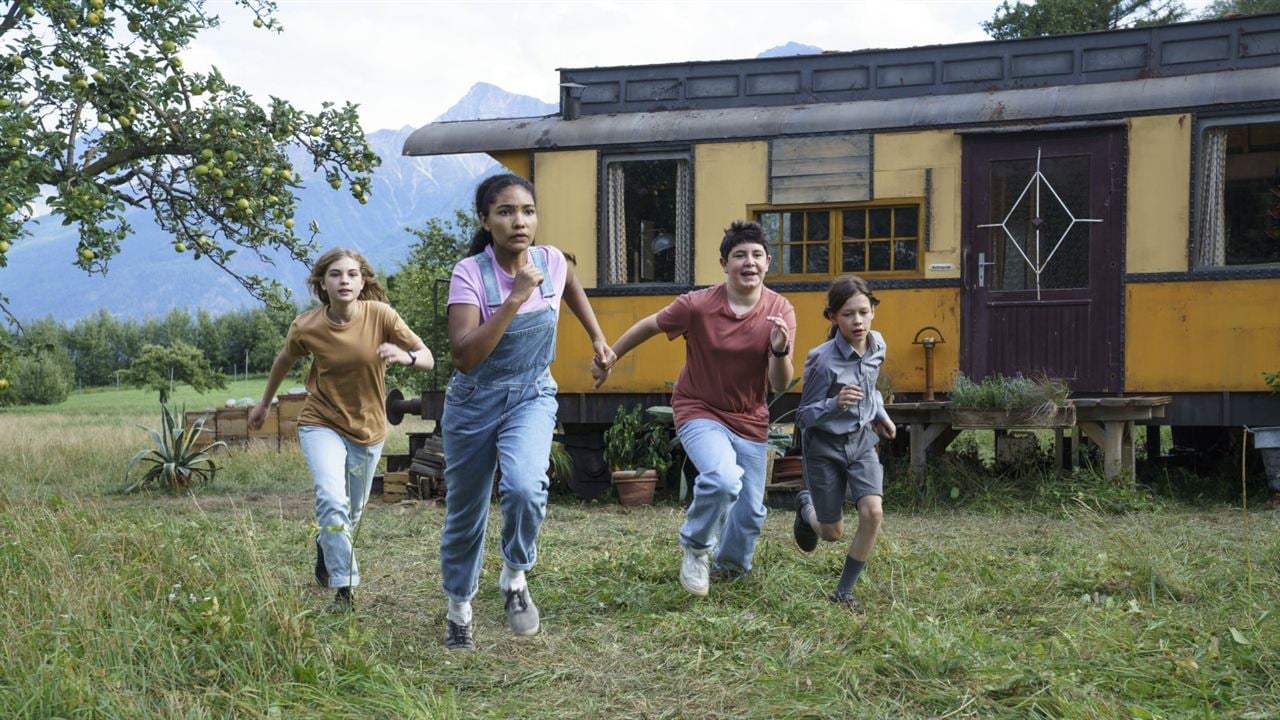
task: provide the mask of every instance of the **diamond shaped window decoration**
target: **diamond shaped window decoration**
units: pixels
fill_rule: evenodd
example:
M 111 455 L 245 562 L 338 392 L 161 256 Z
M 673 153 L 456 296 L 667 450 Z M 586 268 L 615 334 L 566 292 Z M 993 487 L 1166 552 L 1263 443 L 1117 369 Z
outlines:
M 1035 279 L 1037 300 L 1041 299 L 1041 276 L 1076 223 L 1102 223 L 1103 219 L 1077 218 L 1053 187 L 1052 183 L 1041 171 L 1041 151 L 1037 148 L 1036 169 L 1003 219 L 998 223 L 978 224 L 978 228 L 1000 227 L 1036 278 Z M 1070 221 L 1047 254 L 1042 256 L 1042 229 L 1045 224 L 1042 202 L 1045 189 L 1063 210 Z M 1011 231 L 1008 224 L 1024 201 L 1034 202 L 1031 224 L 1034 230 L 1034 261 Z

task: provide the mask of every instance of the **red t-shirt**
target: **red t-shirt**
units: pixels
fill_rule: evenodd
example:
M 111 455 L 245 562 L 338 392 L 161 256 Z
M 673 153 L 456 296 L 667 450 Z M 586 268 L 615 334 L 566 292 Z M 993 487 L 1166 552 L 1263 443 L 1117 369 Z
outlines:
M 796 326 L 794 309 L 788 299 L 765 287 L 755 307 L 742 316 L 735 315 L 728 304 L 726 287 L 722 284 L 682 295 L 657 314 L 657 323 L 670 340 L 683 335 L 686 341 L 686 362 L 674 386 L 672 403 L 677 427 L 693 419 L 710 419 L 721 423 L 740 436 L 753 441 L 766 441 L 768 429 L 768 366 L 770 355 L 769 336 L 772 325 L 766 318 L 770 316 L 782 316 L 794 339 Z

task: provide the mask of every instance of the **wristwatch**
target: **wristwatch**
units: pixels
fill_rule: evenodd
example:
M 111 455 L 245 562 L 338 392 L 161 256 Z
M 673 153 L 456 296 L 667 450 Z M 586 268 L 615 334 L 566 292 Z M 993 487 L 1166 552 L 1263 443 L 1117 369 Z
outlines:
M 406 351 L 410 361 L 407 366 L 412 366 L 416 365 L 416 354 L 412 351 Z
M 791 350 L 791 345 L 789 341 L 781 352 L 775 351 L 770 344 L 770 351 L 773 356 L 779 358 L 784 357 L 789 354 Z

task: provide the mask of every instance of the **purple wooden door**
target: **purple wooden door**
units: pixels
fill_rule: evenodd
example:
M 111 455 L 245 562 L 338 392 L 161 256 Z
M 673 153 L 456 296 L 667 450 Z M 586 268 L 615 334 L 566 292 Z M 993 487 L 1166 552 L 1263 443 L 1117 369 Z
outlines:
M 961 368 L 970 378 L 979 379 L 995 373 L 1062 378 L 1077 392 L 1113 392 L 1122 389 L 1123 355 L 1121 332 L 1126 137 L 1120 127 L 1085 131 L 967 136 L 963 148 L 963 302 Z

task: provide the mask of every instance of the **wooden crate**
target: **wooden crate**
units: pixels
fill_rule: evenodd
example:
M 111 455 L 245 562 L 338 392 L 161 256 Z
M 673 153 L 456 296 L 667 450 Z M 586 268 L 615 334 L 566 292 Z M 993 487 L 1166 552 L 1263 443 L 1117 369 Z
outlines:
M 223 408 L 217 411 L 216 424 L 216 438 L 231 444 L 243 444 L 248 441 L 247 408 Z
M 392 471 L 384 473 L 382 497 L 384 502 L 398 502 L 414 495 L 414 488 L 408 471 Z
M 297 429 L 299 417 L 307 396 L 306 394 L 286 394 L 278 396 L 278 428 L 279 440 L 281 444 L 298 441 Z
M 279 421 L 279 412 L 277 406 L 273 404 L 268 412 L 261 428 L 255 430 L 249 429 L 247 435 L 249 445 L 257 447 L 265 447 L 278 451 L 280 442 Z M 246 427 L 247 425 L 247 411 L 246 413 Z

